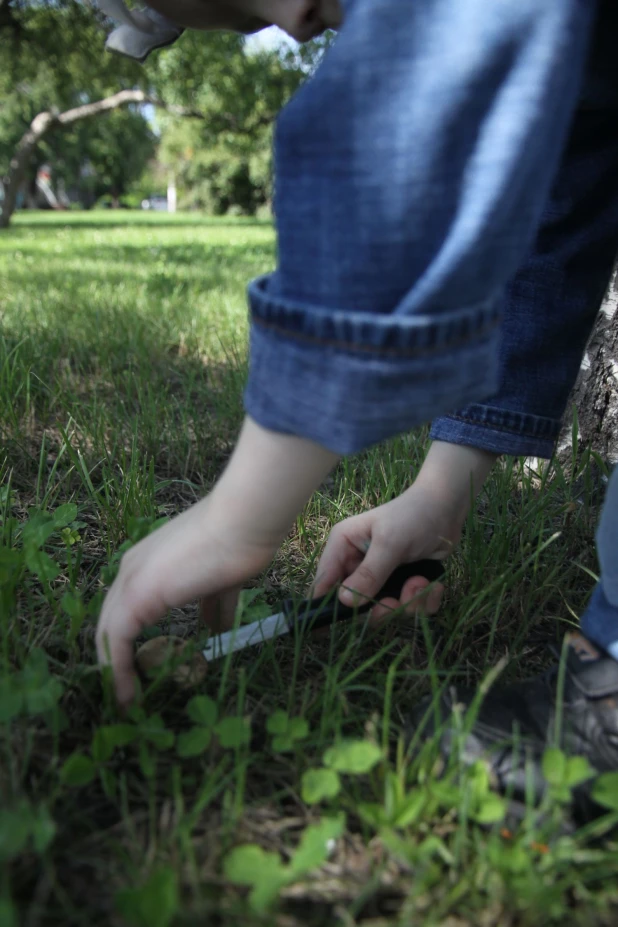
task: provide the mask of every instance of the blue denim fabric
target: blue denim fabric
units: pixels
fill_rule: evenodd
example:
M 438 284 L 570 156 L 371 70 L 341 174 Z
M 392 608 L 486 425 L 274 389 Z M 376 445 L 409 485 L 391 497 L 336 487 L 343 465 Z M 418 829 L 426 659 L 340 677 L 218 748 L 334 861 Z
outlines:
M 596 4 L 589 0 L 349 0 L 343 30 L 323 64 L 280 115 L 275 139 L 276 209 L 279 250 L 278 271 L 250 286 L 252 322 L 249 380 L 245 397 L 246 412 L 266 428 L 305 436 L 339 453 L 350 453 L 458 407 L 486 398 L 498 390 L 500 327 L 505 288 L 530 247 L 555 174 L 579 90 Z
M 614 658 L 618 660 L 618 467 L 613 472 L 607 492 L 600 522 L 597 532 L 597 548 L 601 572 L 601 579 L 594 591 L 587 608 L 581 619 L 581 628 L 585 636 L 609 652 Z
M 576 378 L 585 346 L 618 253 L 618 56 L 615 48 L 618 37 L 618 4 L 613 0 L 602 0 L 584 79 L 570 133 L 533 250 L 507 290 L 502 331 L 500 388 L 488 403 L 474 405 L 434 422 L 431 433 L 435 439 L 474 446 L 500 453 L 551 457 L 572 386 Z

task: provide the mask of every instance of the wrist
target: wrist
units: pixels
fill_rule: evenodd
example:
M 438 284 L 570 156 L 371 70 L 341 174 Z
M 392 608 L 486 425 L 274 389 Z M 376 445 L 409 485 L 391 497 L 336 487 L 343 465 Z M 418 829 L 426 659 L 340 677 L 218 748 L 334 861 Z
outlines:
M 473 503 L 499 455 L 472 446 L 451 444 L 446 442 L 433 441 L 413 486 L 423 491 L 438 497 L 443 505 L 447 505 L 453 513 L 455 518 L 463 525 Z

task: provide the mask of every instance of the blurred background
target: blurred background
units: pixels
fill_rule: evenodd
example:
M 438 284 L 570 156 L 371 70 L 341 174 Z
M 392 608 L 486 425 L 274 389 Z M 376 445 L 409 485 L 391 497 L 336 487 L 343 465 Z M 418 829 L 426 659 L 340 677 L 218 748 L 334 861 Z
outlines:
M 301 48 L 274 27 L 249 38 L 232 34 L 185 33 L 171 49 L 153 53 L 144 66 L 105 51 L 104 41 L 112 25 L 89 0 L 0 0 L 0 226 L 8 226 L 14 210 L 115 208 L 160 210 L 201 210 L 213 215 L 269 215 L 271 202 L 271 140 L 274 117 L 303 80 L 313 71 L 333 36 L 328 34 Z

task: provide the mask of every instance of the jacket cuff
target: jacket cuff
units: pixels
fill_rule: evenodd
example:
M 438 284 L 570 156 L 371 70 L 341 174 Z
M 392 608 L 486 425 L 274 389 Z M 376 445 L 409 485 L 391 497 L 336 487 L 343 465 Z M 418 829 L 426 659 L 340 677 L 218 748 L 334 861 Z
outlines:
M 301 305 L 269 293 L 269 277 L 256 280 L 248 287 L 252 316 L 249 379 L 245 394 L 245 409 L 262 427 L 307 438 L 340 455 L 350 454 L 428 421 L 459 404 L 474 401 L 496 392 L 499 380 L 499 343 L 500 301 L 447 313 L 418 316 L 342 311 Z
M 561 420 L 522 413 L 489 405 L 475 404 L 456 412 L 435 420 L 432 424 L 430 435 L 432 439 L 460 445 L 468 445 L 499 454 L 548 458 L 552 457 L 561 428 Z

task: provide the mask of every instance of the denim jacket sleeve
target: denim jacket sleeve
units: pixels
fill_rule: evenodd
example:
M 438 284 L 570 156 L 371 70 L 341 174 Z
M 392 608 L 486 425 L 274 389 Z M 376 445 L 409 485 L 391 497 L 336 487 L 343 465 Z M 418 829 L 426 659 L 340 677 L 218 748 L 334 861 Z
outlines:
M 476 403 L 433 422 L 432 438 L 474 446 L 499 453 L 551 457 L 560 431 L 564 412 L 603 293 L 608 285 L 618 248 L 618 59 L 615 53 L 615 37 L 618 32 L 618 6 L 614 0 L 601 0 L 584 78 L 570 132 L 533 249 L 507 290 L 502 330 L 500 384 L 498 391 L 488 402 Z
M 531 243 L 557 165 L 578 92 L 594 11 L 592 0 L 366 0 L 348 0 L 344 27 L 323 64 L 280 115 L 275 138 L 276 214 L 279 255 L 277 272 L 250 284 L 249 295 L 252 316 L 249 378 L 245 396 L 246 411 L 264 427 L 309 438 L 341 454 L 350 453 L 461 406 L 488 397 L 498 389 L 500 329 L 505 287 Z

